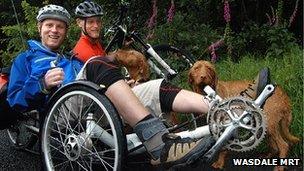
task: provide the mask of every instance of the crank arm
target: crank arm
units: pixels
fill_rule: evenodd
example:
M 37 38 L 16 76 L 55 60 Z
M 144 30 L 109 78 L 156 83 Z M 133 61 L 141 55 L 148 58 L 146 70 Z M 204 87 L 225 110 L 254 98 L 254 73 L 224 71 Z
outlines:
M 273 93 L 275 88 L 272 84 L 268 84 L 268 86 L 267 84 L 262 92 L 254 102 L 254 103 L 260 107 L 264 104 L 268 97 Z
M 213 161 L 214 158 L 226 143 L 232 136 L 235 131 L 235 130 L 239 127 L 233 124 L 229 126 L 228 126 L 223 133 L 212 147 L 209 151 L 205 153 L 201 159 L 205 162 L 209 163 Z

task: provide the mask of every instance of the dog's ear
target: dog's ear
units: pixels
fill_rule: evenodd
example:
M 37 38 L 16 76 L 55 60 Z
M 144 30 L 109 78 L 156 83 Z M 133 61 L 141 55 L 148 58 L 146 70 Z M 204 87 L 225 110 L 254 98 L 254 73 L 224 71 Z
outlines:
M 218 82 L 218 78 L 216 74 L 215 75 L 214 80 L 212 84 L 214 90 L 216 90 L 216 89 Z
M 188 75 L 188 83 L 191 87 L 191 89 L 195 92 L 199 93 L 200 91 L 200 90 L 197 85 L 194 85 L 194 80 L 193 76 L 194 78 L 193 74 L 194 70 L 193 67 L 189 70 Z
M 210 86 L 215 90 L 217 85 L 218 79 L 215 69 L 215 68 L 212 64 L 208 62 L 207 64 L 206 62 L 206 67 L 208 71 L 209 72 L 207 72 L 210 79 L 211 80 L 212 80 L 211 84 Z
M 142 77 L 143 81 L 148 81 L 150 76 L 150 72 L 148 63 L 147 63 L 146 59 L 142 59 L 142 65 L 141 72 L 143 79 Z
M 192 71 L 193 73 L 193 68 L 190 68 L 189 72 L 188 73 L 188 82 L 191 86 L 192 85 L 194 80 L 193 81 L 193 76 Z

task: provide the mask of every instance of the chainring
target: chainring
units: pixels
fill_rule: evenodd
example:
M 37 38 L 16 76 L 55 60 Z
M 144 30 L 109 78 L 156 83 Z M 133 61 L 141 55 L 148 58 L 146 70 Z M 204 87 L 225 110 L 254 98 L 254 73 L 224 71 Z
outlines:
M 225 147 L 230 150 L 240 152 L 248 151 L 253 149 L 260 144 L 260 142 L 264 139 L 266 132 L 266 117 L 261 109 L 251 100 L 240 96 L 241 97 L 234 97 L 225 99 L 219 103 L 215 103 L 210 109 L 208 113 L 207 121 L 209 124 L 210 131 L 213 136 L 216 140 L 222 135 L 226 128 L 232 125 L 237 127 L 234 132 L 231 139 L 227 143 Z

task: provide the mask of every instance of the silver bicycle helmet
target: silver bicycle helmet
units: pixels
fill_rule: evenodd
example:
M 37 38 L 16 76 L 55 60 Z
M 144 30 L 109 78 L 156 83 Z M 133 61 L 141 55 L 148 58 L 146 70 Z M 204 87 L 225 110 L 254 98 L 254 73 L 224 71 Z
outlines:
M 75 11 L 75 15 L 78 17 L 84 18 L 96 16 L 102 16 L 103 14 L 103 8 L 102 10 L 101 6 L 94 2 L 90 1 L 85 1 L 81 3 L 76 7 Z
M 70 14 L 69 13 L 66 9 L 62 7 L 57 5 L 54 5 L 50 4 L 52 5 L 47 5 L 41 8 L 40 9 L 36 18 L 38 22 L 40 22 L 46 19 L 57 19 L 63 21 L 68 25 L 69 25 L 70 18 Z

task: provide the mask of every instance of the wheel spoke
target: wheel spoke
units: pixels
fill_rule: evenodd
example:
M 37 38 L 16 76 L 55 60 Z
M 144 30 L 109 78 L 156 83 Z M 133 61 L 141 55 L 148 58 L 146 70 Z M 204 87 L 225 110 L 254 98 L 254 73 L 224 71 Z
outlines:
M 113 168 L 113 166 L 112 166 L 102 158 L 106 158 L 104 157 L 100 157 L 100 155 L 98 154 L 100 154 L 96 148 L 94 147 L 96 146 L 92 146 L 92 147 L 95 152 L 92 151 L 83 146 L 82 147 L 82 148 L 91 153 L 86 155 L 93 156 L 94 156 L 99 159 L 99 161 L 103 163 L 104 167 L 106 167 L 104 164 L 104 163 L 108 165 L 109 167 Z M 109 149 L 108 151 L 110 151 Z
M 77 114 L 73 111 L 69 109 L 72 108 L 73 105 L 69 105 L 71 106 L 69 108 L 66 103 L 69 102 L 69 104 L 73 104 L 72 103 L 72 102 L 69 98 L 69 100 L 66 101 L 68 102 L 62 103 L 62 107 L 65 108 L 66 111 L 69 111 L 69 116 L 71 116 L 75 119 L 78 120 L 79 116 L 78 118 Z M 76 106 L 78 105 L 76 104 L 75 104 Z
M 57 153 L 58 152 L 64 155 L 66 154 L 63 152 L 61 152 L 63 151 L 53 145 L 51 144 L 50 143 L 50 147 L 52 147 L 54 151 L 55 149 Z
M 113 166 L 111 165 L 103 159 L 98 155 L 97 156 L 100 160 L 101 162 L 102 160 L 103 166 L 105 164 L 109 166 L 109 167 L 113 169 Z M 93 147 L 95 151 L 97 151 L 94 146 Z M 104 167 L 106 168 L 108 167 Z M 108 170 L 109 169 L 107 169 L 107 170 Z
M 55 168 L 59 167 L 62 168 L 65 166 L 66 169 L 67 165 L 71 164 L 70 163 L 70 161 L 68 160 L 65 161 L 60 163 L 56 165 L 54 165 L 54 169 Z M 63 167 L 61 167 L 62 165 Z M 61 168 L 60 170 L 62 170 Z
M 87 115 L 93 106 L 94 102 L 95 101 L 91 101 L 89 105 L 88 106 L 87 110 L 82 114 L 83 117 Z
M 80 162 L 76 161 L 76 162 L 78 165 L 79 166 L 85 170 L 88 171 Z
M 70 117 L 67 116 L 66 112 L 63 111 L 63 117 L 61 113 L 58 113 L 59 116 L 62 116 L 63 120 L 67 126 L 70 130 L 72 133 L 74 129 L 72 129 L 72 125 L 71 127 L 69 120 L 70 120 Z M 69 115 L 70 113 L 71 109 L 70 111 L 69 109 Z
M 80 155 L 80 160 L 79 158 L 80 161 L 78 162 L 82 162 L 85 166 L 86 165 L 88 169 L 89 167 L 91 171 L 92 170 L 92 166 L 91 163 L 88 163 L 87 160 L 86 161 L 82 155 Z
M 62 146 L 64 146 L 64 141 L 62 135 L 67 135 L 67 130 L 65 134 L 61 133 L 59 123 L 57 120 L 56 124 L 58 125 L 56 125 L 58 129 L 57 132 L 59 133 L 59 135 L 61 142 Z M 49 128 L 51 132 L 52 130 L 55 131 L 56 131 L 55 129 L 51 128 Z M 57 119 L 58 119 L 58 118 L 57 117 Z

